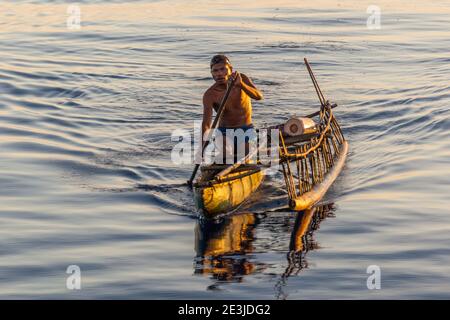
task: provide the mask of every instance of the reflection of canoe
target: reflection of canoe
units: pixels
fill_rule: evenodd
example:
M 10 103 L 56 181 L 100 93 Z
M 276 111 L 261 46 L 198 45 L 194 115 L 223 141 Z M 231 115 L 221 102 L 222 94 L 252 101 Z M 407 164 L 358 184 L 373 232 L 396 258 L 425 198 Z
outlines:
M 308 262 L 306 256 L 309 251 L 315 250 L 320 248 L 319 244 L 314 239 L 314 232 L 318 229 L 321 222 L 328 217 L 333 217 L 333 204 L 327 204 L 314 207 L 297 213 L 289 245 L 289 251 L 287 255 L 287 259 L 288 265 L 275 286 L 277 293 L 276 299 L 285 299 L 289 296 L 283 291 L 287 284 L 288 278 L 292 275 L 298 276 L 303 269 L 308 268 Z
M 282 294 L 284 284 L 291 275 L 298 275 L 308 264 L 306 257 L 308 252 L 320 248 L 318 244 L 314 239 L 314 233 L 319 227 L 321 222 L 328 217 L 333 217 L 333 204 L 327 204 L 296 213 L 295 222 L 293 220 L 294 216 L 281 214 L 278 218 L 246 212 L 229 215 L 217 220 L 203 219 L 197 221 L 195 229 L 195 248 L 196 256 L 194 260 L 194 274 L 208 276 L 213 280 L 213 284 L 208 288 L 217 288 L 222 282 L 242 282 L 247 275 L 258 273 L 268 268 L 266 264 L 258 260 L 258 253 L 275 250 L 273 244 L 283 238 L 287 240 L 290 231 L 289 250 L 287 254 L 287 266 L 275 288 Z M 278 250 L 284 255 L 288 242 L 283 240 Z
M 229 216 L 223 221 L 219 222 L 205 221 L 197 223 L 195 234 L 196 238 L 195 245 L 195 249 L 197 256 L 195 267 L 195 273 L 198 274 L 212 275 L 215 279 L 230 281 L 240 281 L 244 275 L 250 274 L 255 270 L 255 266 L 247 259 L 246 254 L 252 251 L 253 234 L 257 219 L 253 213 L 241 213 L 243 214 Z
M 253 166 L 243 166 L 222 177 L 220 181 L 211 180 L 212 177 L 227 166 L 211 165 L 206 167 L 202 168 L 202 175 L 199 181 L 194 185 L 195 189 L 195 200 L 198 208 L 202 210 L 207 217 L 213 217 L 221 213 L 229 212 L 236 208 L 246 200 L 260 185 L 264 177 L 264 173 L 260 168 Z

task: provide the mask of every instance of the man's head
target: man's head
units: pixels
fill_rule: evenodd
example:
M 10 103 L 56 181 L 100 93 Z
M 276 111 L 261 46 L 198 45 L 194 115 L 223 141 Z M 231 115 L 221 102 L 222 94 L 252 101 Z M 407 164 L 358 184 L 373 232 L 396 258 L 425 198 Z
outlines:
M 229 60 L 225 55 L 219 54 L 220 55 L 215 55 L 211 60 L 210 64 L 211 72 L 213 79 L 217 82 L 215 83 L 224 84 L 228 81 L 229 76 L 232 74 L 232 66 Z

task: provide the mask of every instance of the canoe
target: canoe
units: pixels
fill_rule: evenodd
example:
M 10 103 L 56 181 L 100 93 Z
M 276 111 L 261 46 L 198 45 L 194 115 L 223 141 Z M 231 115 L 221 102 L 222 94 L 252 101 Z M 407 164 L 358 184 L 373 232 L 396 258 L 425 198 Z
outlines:
M 265 129 L 277 129 L 280 135 L 279 150 L 280 155 L 279 162 L 282 168 L 287 191 L 289 208 L 295 211 L 301 211 L 311 208 L 320 201 L 342 170 L 345 163 L 348 151 L 348 143 L 345 139 L 338 123 L 332 112 L 332 108 L 337 107 L 327 102 L 315 116 L 319 116 L 318 123 L 297 135 L 288 135 L 282 126 L 293 122 L 291 118 L 283 124 L 270 127 Z M 194 184 L 194 198 L 198 209 L 208 218 L 215 218 L 220 215 L 237 209 L 256 191 L 263 181 L 266 167 L 255 164 L 236 163 L 238 165 L 204 165 L 201 169 L 202 173 L 200 177 Z M 310 118 L 311 114 L 305 118 Z
M 300 211 L 311 208 L 320 201 L 342 170 L 345 163 L 349 146 L 332 111 L 337 105 L 329 102 L 323 95 L 312 72 L 310 65 L 305 58 L 305 63 L 309 72 L 320 101 L 320 110 L 304 117 L 292 117 L 284 123 L 266 128 L 268 136 L 264 139 L 258 135 L 259 141 L 271 141 L 271 147 L 275 147 L 278 152 L 270 151 L 272 155 L 279 153 L 279 158 L 277 164 L 281 165 L 288 197 L 288 203 L 291 210 Z M 207 218 L 213 218 L 236 209 L 241 205 L 256 191 L 263 181 L 264 173 L 269 167 L 264 167 L 258 158 L 256 162 L 252 160 L 254 164 L 248 164 L 248 160 L 255 154 L 249 154 L 246 158 L 239 160 L 235 165 L 205 165 L 201 167 L 202 175 L 194 184 L 194 196 L 197 206 Z M 260 155 L 269 149 L 264 149 L 264 142 L 254 150 Z M 273 145 L 273 131 L 280 140 Z M 190 181 L 192 181 L 198 167 L 197 165 Z M 312 119 L 318 117 L 316 121 Z
M 264 178 L 264 171 L 257 166 L 247 165 L 243 165 L 231 172 L 225 175 L 218 181 L 212 178 L 228 166 L 224 165 L 216 165 L 212 164 L 201 168 L 202 172 L 200 179 L 194 185 L 194 197 L 197 208 L 208 218 L 212 218 L 222 213 L 227 213 L 236 209 L 258 189 Z

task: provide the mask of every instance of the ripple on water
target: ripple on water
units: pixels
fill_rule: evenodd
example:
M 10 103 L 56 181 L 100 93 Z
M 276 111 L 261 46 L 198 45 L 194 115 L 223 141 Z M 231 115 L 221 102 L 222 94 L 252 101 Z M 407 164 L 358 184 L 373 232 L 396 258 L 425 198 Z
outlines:
M 55 20 L 54 10 L 65 10 L 67 4 L 57 1 L 27 1 L 20 3 L 20 16 L 6 15 L 1 27 L 8 31 L 0 34 L 0 176 L 1 270 L 0 297 L 69 298 L 230 298 L 305 299 L 318 298 L 439 298 L 448 297 L 449 230 L 448 199 L 449 117 L 450 89 L 447 21 L 435 2 L 410 7 L 389 1 L 392 12 L 383 13 L 384 28 L 369 31 L 358 7 L 343 7 L 329 1 L 320 8 L 290 0 L 286 4 L 238 2 L 210 3 L 206 10 L 201 2 L 189 2 L 189 11 L 183 2 L 101 1 L 80 1 L 84 14 L 81 31 L 66 30 L 65 21 Z M 335 203 L 330 215 L 314 218 L 308 227 L 298 228 L 304 216 L 286 209 L 286 191 L 281 175 L 270 178 L 238 212 L 209 224 L 198 218 L 191 192 L 184 184 L 192 171 L 192 165 L 176 165 L 169 159 L 174 143 L 170 136 L 175 129 L 193 130 L 192 120 L 201 120 L 203 91 L 212 84 L 208 61 L 217 52 L 228 53 L 236 70 L 249 74 L 266 98 L 253 104 L 255 124 L 278 123 L 292 114 L 305 114 L 318 108 L 317 98 L 302 61 L 307 57 L 327 98 L 340 103 L 335 113 L 351 146 L 347 164 L 321 204 Z M 82 293 L 69 293 L 65 287 L 67 265 L 81 265 L 84 280 Z M 366 268 L 373 264 L 381 265 L 383 289 L 376 293 L 366 290 Z M 242 11 L 225 10 L 236 3 Z

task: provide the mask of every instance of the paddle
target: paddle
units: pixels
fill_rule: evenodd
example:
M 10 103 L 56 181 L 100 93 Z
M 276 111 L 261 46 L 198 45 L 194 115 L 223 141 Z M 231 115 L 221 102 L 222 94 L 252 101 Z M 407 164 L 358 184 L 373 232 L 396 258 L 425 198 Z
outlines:
M 208 145 L 212 134 L 214 130 L 217 126 L 223 114 L 225 109 L 225 105 L 230 93 L 235 81 L 238 76 L 238 74 L 236 71 L 235 78 L 231 77 L 228 79 L 227 88 L 225 95 L 223 97 L 218 110 L 216 116 L 209 132 L 208 137 L 203 143 L 202 148 L 202 159 L 203 157 L 203 153 L 205 149 Z M 187 182 L 188 186 L 192 188 L 193 181 L 200 166 L 200 164 L 196 164 L 194 168 L 193 172 L 190 178 Z

